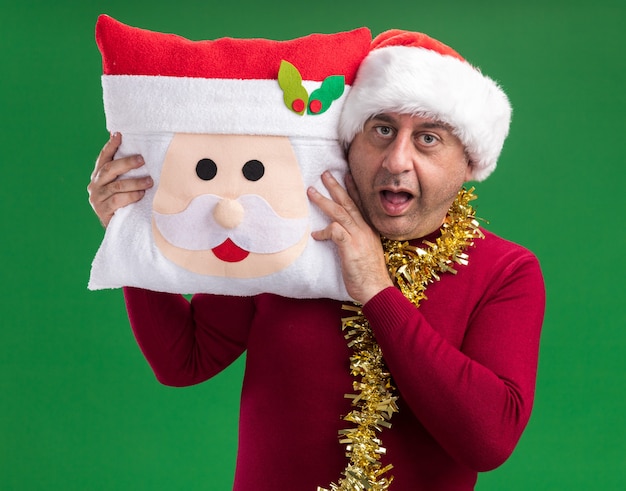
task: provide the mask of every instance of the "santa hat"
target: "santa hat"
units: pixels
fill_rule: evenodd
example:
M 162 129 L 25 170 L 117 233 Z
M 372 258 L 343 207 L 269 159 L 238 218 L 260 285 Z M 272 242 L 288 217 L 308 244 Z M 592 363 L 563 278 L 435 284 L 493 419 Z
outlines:
M 225 38 L 201 41 L 192 41 L 176 35 L 154 32 L 126 25 L 106 15 L 100 15 L 96 27 L 96 39 L 103 58 L 103 97 L 108 130 L 126 133 L 175 132 L 188 133 L 272 135 L 337 139 L 337 124 L 342 105 L 360 63 L 369 50 L 371 35 L 367 28 L 332 34 L 315 34 L 287 41 Z
M 396 112 L 422 115 L 450 125 L 465 147 L 471 161 L 472 180 L 482 181 L 494 170 L 508 132 L 511 115 L 511 106 L 503 90 L 491 79 L 483 74 L 451 48 L 425 34 L 399 30 L 389 30 L 376 37 L 372 43 L 372 50 L 363 62 L 344 106 L 340 121 L 340 139 L 345 145 L 349 144 L 368 119 L 383 112 Z

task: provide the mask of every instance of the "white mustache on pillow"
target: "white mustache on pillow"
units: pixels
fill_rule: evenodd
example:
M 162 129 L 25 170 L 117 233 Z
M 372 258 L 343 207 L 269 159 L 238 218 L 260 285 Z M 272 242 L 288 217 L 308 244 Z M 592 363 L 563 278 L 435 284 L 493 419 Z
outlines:
M 213 249 L 229 239 L 242 249 L 254 253 L 268 254 L 283 251 L 299 242 L 307 231 L 309 224 L 309 217 L 295 219 L 280 217 L 266 200 L 260 196 L 249 194 L 238 197 L 236 201 L 243 207 L 244 213 L 242 222 L 234 228 L 225 228 L 216 221 L 213 214 L 215 206 L 224 198 L 211 194 L 206 194 L 195 197 L 181 213 L 165 214 L 152 210 L 156 226 L 166 241 L 179 248 L 196 251 Z

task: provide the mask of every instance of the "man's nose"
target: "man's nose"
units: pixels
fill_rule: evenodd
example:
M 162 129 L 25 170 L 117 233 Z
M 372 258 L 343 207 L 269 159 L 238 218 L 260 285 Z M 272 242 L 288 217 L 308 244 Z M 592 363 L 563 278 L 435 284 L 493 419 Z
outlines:
M 402 173 L 413 169 L 413 160 L 415 151 L 411 136 L 406 134 L 399 133 L 393 141 L 387 148 L 387 151 L 382 165 L 386 170 L 392 174 L 402 174 Z
M 240 225 L 244 217 L 244 208 L 238 201 L 230 199 L 224 198 L 215 205 L 213 212 L 213 217 L 218 224 L 227 229 L 232 229 Z

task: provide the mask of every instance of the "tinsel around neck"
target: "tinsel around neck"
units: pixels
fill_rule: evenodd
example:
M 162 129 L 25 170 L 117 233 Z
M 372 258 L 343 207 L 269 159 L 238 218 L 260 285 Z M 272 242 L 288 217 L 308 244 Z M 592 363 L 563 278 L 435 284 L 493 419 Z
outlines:
M 396 395 L 379 346 L 375 339 L 370 326 L 359 305 L 343 305 L 352 314 L 342 319 L 342 328 L 349 347 L 354 351 L 350 359 L 350 370 L 355 379 L 353 384 L 356 394 L 345 394 L 352 402 L 353 410 L 343 419 L 356 426 L 339 431 L 340 444 L 346 444 L 346 457 L 350 460 L 337 483 L 331 483 L 330 488 L 317 487 L 317 491 L 387 491 L 394 478 L 386 474 L 394 467 L 390 464 L 383 467 L 379 459 L 387 453 L 377 435 L 385 428 L 391 428 L 390 418 L 398 411 Z M 382 243 L 389 272 L 396 285 L 416 307 L 426 298 L 425 291 L 429 284 L 440 279 L 440 274 L 447 273 L 457 274 L 454 265 L 468 265 L 466 249 L 472 245 L 475 239 L 484 237 L 469 202 L 476 198 L 471 187 L 470 191 L 461 188 L 447 215 L 435 242 L 423 241 L 424 247 L 412 245 L 407 241 L 398 241 L 382 238 Z
M 407 241 L 398 241 L 382 238 L 386 262 L 391 276 L 404 295 L 417 307 L 422 300 L 426 299 L 425 290 L 429 284 L 440 279 L 440 274 L 445 273 L 457 274 L 454 264 L 467 265 L 468 261 L 467 248 L 471 246 L 475 239 L 484 237 L 470 202 L 476 198 L 472 188 L 468 190 L 462 188 L 450 208 L 440 229 L 439 236 L 432 242 L 426 240 L 422 242 L 426 247 L 411 244 Z

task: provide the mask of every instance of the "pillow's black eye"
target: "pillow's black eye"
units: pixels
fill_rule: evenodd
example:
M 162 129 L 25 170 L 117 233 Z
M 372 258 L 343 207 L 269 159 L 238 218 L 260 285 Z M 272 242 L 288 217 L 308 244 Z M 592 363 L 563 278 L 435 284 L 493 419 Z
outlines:
M 206 158 L 199 160 L 196 166 L 196 173 L 200 179 L 207 181 L 212 179 L 216 176 L 217 172 L 217 166 L 213 160 Z
M 264 167 L 263 163 L 257 160 L 250 160 L 243 165 L 242 171 L 245 178 L 250 181 L 256 181 L 262 178 L 264 174 Z

